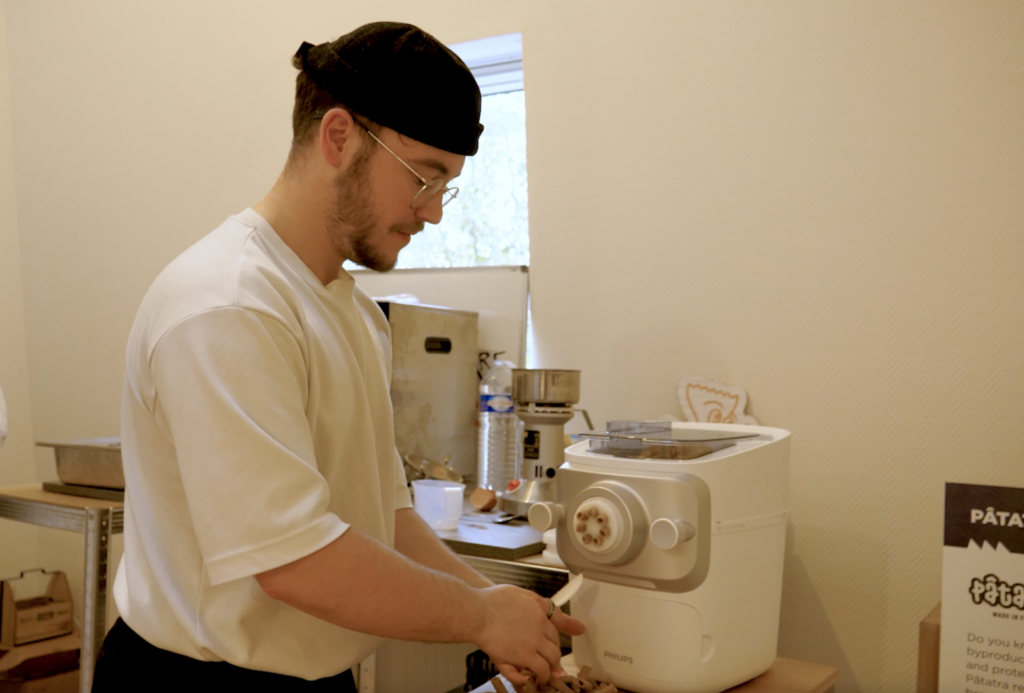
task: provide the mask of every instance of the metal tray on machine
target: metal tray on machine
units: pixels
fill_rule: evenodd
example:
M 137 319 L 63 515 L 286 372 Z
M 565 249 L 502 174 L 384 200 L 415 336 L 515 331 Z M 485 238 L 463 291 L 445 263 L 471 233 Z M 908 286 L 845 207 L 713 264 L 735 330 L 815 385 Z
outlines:
M 608 432 L 604 434 L 594 433 L 579 433 L 580 440 L 589 440 L 589 450 L 595 453 L 630 459 L 692 460 L 731 446 L 740 441 L 756 438 L 757 434 L 747 434 L 710 430 L 698 431 L 673 429 L 670 422 L 636 421 L 608 422 Z

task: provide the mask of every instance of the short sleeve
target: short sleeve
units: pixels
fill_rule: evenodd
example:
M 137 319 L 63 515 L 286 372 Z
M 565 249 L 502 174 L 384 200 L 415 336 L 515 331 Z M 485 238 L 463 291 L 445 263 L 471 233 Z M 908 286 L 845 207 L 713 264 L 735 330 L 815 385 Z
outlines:
M 413 507 L 410 491 L 409 491 L 406 473 L 399 454 L 396 449 L 395 459 L 396 467 L 395 475 L 396 483 L 395 510 Z
M 215 585 L 282 566 L 319 550 L 343 534 L 348 526 L 327 509 L 331 492 L 318 468 L 305 408 L 308 391 L 303 342 L 281 321 L 256 311 L 232 307 L 215 309 L 189 317 L 172 327 L 158 343 L 151 358 L 156 415 L 172 441 L 194 531 L 211 583 Z

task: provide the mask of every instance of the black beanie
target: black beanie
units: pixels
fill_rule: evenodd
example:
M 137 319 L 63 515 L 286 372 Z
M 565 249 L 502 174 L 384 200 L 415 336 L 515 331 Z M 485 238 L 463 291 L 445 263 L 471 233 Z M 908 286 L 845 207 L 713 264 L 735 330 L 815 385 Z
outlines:
M 316 84 L 353 111 L 409 137 L 452 153 L 470 156 L 476 153 L 483 126 L 479 121 L 481 109 L 480 90 L 470 70 L 458 56 L 431 35 L 412 25 L 392 22 L 377 22 L 362 26 L 332 42 L 315 45 L 303 43 L 296 54 L 302 71 Z

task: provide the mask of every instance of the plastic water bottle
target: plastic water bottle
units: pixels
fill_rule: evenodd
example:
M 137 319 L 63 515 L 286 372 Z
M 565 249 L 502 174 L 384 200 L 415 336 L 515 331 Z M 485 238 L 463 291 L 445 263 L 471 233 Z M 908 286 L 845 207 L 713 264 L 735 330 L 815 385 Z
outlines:
M 485 375 L 480 384 L 478 448 L 478 485 L 498 492 L 505 491 L 510 481 L 521 477 L 522 459 L 522 436 L 523 424 L 514 411 L 514 403 L 512 399 L 512 362 L 496 361 L 494 365 Z

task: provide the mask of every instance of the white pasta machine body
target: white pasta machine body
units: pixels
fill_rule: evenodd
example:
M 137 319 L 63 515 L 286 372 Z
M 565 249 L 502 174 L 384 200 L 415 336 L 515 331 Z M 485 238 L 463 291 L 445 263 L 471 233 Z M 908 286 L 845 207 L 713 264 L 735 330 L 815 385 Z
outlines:
M 573 638 L 573 654 L 577 666 L 589 665 L 597 677 L 637 693 L 718 693 L 769 670 L 776 656 L 785 543 L 790 433 L 777 428 L 703 423 L 617 422 L 606 435 L 582 434 L 583 441 L 565 449 L 566 462 L 556 471 L 557 501 L 535 505 L 530 511 L 530 523 L 540 531 L 556 528 L 558 554 L 573 574 L 583 573 L 583 584 L 571 603 L 571 613 L 588 627 L 585 635 Z

